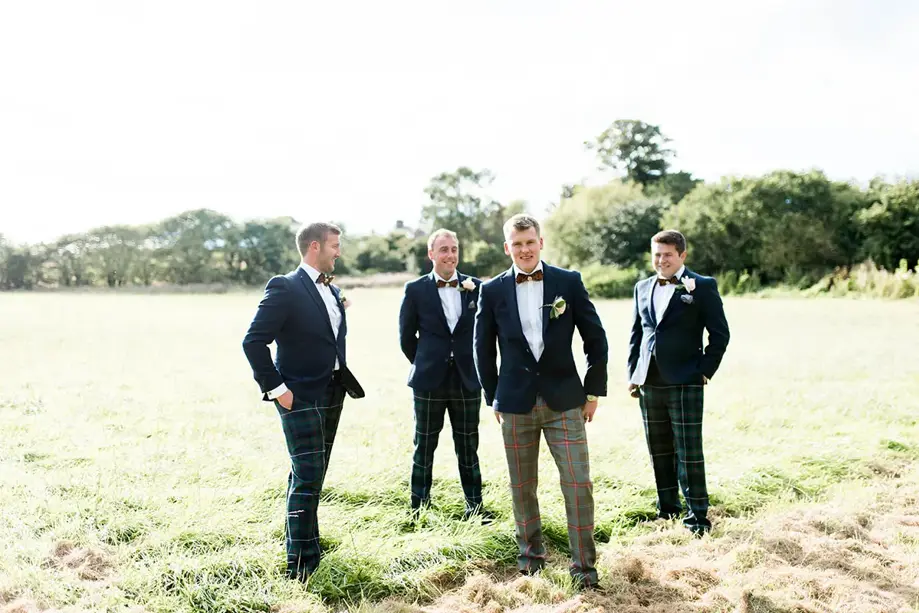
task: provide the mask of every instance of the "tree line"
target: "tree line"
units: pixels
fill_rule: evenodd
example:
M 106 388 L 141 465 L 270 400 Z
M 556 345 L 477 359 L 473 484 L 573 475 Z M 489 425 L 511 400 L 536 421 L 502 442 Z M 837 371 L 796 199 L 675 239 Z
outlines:
M 801 286 L 813 283 L 831 271 L 868 261 L 889 270 L 919 266 L 919 181 L 874 179 L 868 186 L 831 180 L 818 170 L 799 172 L 779 170 L 757 177 L 726 177 L 706 184 L 685 171 L 672 171 L 673 149 L 659 127 L 636 120 L 618 120 L 583 146 L 596 154 L 599 167 L 610 174 L 610 182 L 595 187 L 576 182 L 561 186 L 558 200 L 533 213 L 544 219 L 551 258 L 563 265 L 585 268 L 600 295 L 627 295 L 635 278 L 647 270 L 648 238 L 662 228 L 678 228 L 688 237 L 691 265 L 702 272 L 744 278 L 757 285 L 783 282 Z M 168 284 L 221 284 L 262 285 L 269 276 L 292 269 L 298 262 L 292 236 L 300 220 L 288 217 L 238 222 L 218 212 L 200 208 L 145 226 L 110 225 L 35 245 L 14 245 L 0 236 L 0 289 L 28 289 L 38 286 L 109 286 Z M 425 238 L 432 229 L 445 226 L 458 232 L 462 242 L 460 268 L 471 275 L 490 276 L 508 267 L 503 250 L 502 224 L 510 215 L 532 208 L 522 201 L 500 203 L 487 195 L 494 173 L 463 167 L 433 177 L 424 191 L 427 199 L 415 224 L 397 221 L 389 232 L 348 237 L 339 268 L 345 274 L 429 271 Z

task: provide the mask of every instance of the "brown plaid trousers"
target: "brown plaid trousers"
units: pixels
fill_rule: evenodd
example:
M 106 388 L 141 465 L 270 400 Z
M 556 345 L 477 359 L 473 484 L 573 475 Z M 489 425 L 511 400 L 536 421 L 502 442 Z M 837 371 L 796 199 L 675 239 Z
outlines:
M 540 435 L 544 436 L 558 468 L 561 488 L 565 501 L 571 557 L 570 571 L 572 576 L 582 584 L 595 585 L 598 581 L 594 537 L 594 507 L 585 424 L 580 408 L 559 412 L 551 410 L 541 397 L 537 397 L 536 406 L 527 414 L 503 414 L 502 431 L 508 465 L 518 548 L 518 568 L 526 572 L 537 570 L 545 564 L 546 552 L 542 537 L 540 511 L 537 496 L 539 447 Z

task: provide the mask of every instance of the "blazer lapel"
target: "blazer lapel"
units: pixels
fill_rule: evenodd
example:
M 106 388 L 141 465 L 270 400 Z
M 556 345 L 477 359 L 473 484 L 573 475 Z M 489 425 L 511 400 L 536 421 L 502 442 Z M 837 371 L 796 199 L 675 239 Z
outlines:
M 544 307 L 552 304 L 556 296 L 556 280 L 555 275 L 551 273 L 548 267 L 543 262 L 543 302 L 541 307 L 542 323 L 542 331 L 544 340 L 551 318 L 552 307 Z
M 437 314 L 437 316 L 442 323 L 448 335 L 451 333 L 443 308 L 438 288 L 437 288 L 434 274 L 433 272 L 428 275 L 425 284 L 427 287 L 427 292 L 429 295 L 429 299 L 433 301 L 433 307 Z
M 645 290 L 647 293 L 648 309 L 652 322 L 656 327 L 658 323 L 657 314 L 654 307 L 654 291 L 656 288 L 656 276 L 649 278 L 648 283 L 649 289 Z
M 505 301 L 509 306 L 511 311 L 510 316 L 511 321 L 515 324 L 514 331 L 526 342 L 521 323 L 519 313 L 519 309 L 516 291 L 516 283 L 513 266 L 505 275 L 502 281 L 503 290 L 505 294 Z
M 316 284 L 302 268 L 298 268 L 298 275 L 306 290 L 315 303 L 319 310 L 326 325 L 327 330 L 334 340 L 334 334 L 326 305 L 318 291 Z
M 469 302 L 472 298 L 475 292 L 463 290 L 458 292 L 460 297 L 460 314 L 457 329 L 460 327 L 460 323 L 464 323 L 470 316 L 474 315 L 476 308 L 469 309 Z M 469 277 L 458 273 L 458 278 L 460 286 Z

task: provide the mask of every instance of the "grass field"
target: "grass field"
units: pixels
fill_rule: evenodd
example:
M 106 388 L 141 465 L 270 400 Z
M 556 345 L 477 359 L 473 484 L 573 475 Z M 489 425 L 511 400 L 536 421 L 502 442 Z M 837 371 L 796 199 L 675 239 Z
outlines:
M 239 345 L 260 293 L 215 295 L 0 294 L 0 612 L 60 611 L 392 611 L 707 611 L 752 613 L 915 610 L 919 605 L 919 477 L 911 466 L 919 456 L 919 301 L 727 299 L 726 308 L 733 336 L 721 370 L 706 391 L 706 460 L 716 528 L 711 538 L 693 542 L 677 525 L 650 521 L 655 494 L 638 409 L 622 383 L 631 304 L 617 300 L 598 304 L 611 344 L 611 393 L 588 428 L 595 492 L 602 590 L 578 596 L 567 582 L 565 519 L 554 466 L 544 448 L 540 486 L 545 530 L 554 552 L 549 570 L 537 579 L 515 577 L 512 521 L 499 428 L 483 411 L 481 454 L 487 506 L 500 516 L 492 527 L 461 521 L 462 499 L 448 430 L 437 452 L 433 506 L 417 530 L 406 529 L 413 424 L 411 396 L 396 331 L 400 290 L 356 289 L 349 291 L 349 363 L 367 390 L 367 399 L 346 402 L 319 516 L 328 555 L 307 587 L 282 579 L 284 499 L 288 460 L 275 408 L 261 399 Z

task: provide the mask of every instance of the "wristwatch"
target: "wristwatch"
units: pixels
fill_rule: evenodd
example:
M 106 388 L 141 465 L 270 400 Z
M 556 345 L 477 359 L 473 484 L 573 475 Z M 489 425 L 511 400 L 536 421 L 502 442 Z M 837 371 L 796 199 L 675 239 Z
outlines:
M 593 402 L 598 400 L 598 396 L 589 394 L 586 397 L 588 402 Z

